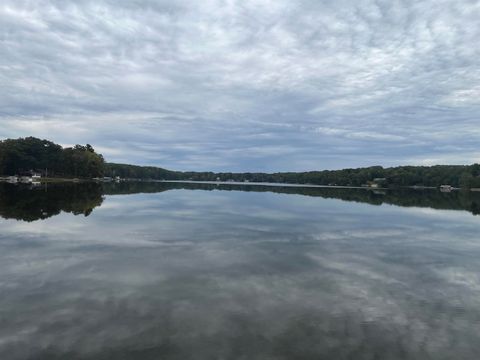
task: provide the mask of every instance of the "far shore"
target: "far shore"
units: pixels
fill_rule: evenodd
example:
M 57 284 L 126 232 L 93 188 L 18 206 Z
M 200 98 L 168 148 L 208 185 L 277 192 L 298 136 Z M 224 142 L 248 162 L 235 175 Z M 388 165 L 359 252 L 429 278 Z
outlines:
M 116 182 L 122 182 L 126 181 L 131 182 L 146 182 L 169 183 L 205 184 L 216 185 L 252 186 L 288 187 L 307 188 L 326 188 L 349 189 L 380 190 L 384 191 L 387 190 L 406 189 L 419 190 L 439 190 L 439 187 L 425 186 L 386 187 L 360 186 L 321 185 L 315 184 L 287 183 L 255 182 L 223 181 L 208 181 L 186 180 L 171 180 L 149 179 L 129 179 L 77 178 L 51 177 L 45 177 L 32 181 L 19 181 L 14 183 L 36 184 L 43 183 L 62 183 L 71 182 L 75 183 L 84 182 L 103 182 L 107 183 Z M 451 191 L 466 191 L 464 190 L 478 192 L 480 188 L 473 188 L 469 189 L 461 188 L 452 188 Z M 11 182 L 8 176 L 0 176 L 0 182 Z
M 382 190 L 388 190 L 388 188 L 374 187 L 370 187 L 348 186 L 326 185 L 307 184 L 287 183 L 280 183 L 258 182 L 248 182 L 226 181 L 206 181 L 184 180 L 152 180 L 156 182 L 175 183 L 209 184 L 218 185 L 260 186 L 285 187 L 295 187 L 318 188 L 332 188 L 355 189 L 359 189 Z

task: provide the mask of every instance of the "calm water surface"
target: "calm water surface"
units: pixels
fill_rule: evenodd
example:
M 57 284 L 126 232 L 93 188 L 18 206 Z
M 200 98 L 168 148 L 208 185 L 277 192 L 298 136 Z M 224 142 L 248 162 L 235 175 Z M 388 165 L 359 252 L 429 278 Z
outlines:
M 0 359 L 356 359 L 478 359 L 480 355 L 480 233 L 479 199 L 475 194 L 430 192 L 400 193 L 361 190 L 269 189 L 264 187 L 200 186 L 175 184 L 63 185 L 31 188 L 0 183 Z

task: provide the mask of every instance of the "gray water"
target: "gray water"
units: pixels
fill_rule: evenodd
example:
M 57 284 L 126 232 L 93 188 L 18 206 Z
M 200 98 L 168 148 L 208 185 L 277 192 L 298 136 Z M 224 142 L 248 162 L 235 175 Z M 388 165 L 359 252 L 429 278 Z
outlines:
M 273 191 L 264 188 L 146 185 L 68 185 L 31 188 L 3 184 L 0 190 L 0 359 L 355 359 L 478 359 L 480 352 L 480 216 L 475 216 L 479 201 L 473 195 L 430 193 L 373 193 L 362 190 L 337 192 L 329 190 L 312 193 L 300 190 Z

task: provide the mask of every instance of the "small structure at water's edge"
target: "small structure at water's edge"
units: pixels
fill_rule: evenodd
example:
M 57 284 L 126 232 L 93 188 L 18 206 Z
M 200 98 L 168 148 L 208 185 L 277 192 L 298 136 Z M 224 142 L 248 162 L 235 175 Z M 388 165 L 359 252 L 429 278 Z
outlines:
M 6 181 L 10 183 L 17 183 L 18 181 L 18 177 L 16 176 L 10 176 L 6 178 Z
M 441 185 L 440 187 L 440 191 L 445 192 L 451 192 L 453 190 L 455 190 L 453 189 L 455 188 L 450 185 Z

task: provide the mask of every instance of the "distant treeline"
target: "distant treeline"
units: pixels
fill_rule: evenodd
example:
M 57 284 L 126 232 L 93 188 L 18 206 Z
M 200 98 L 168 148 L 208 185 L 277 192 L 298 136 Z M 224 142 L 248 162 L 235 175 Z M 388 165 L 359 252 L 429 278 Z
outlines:
M 143 180 L 147 179 L 158 180 L 179 180 L 185 178 L 181 175 L 186 173 L 167 170 L 163 168 L 148 166 L 141 166 L 125 164 L 109 163 L 105 163 L 105 176 L 110 177 L 119 177 L 123 179 L 139 179 Z
M 379 166 L 351 169 L 302 172 L 248 173 L 180 172 L 152 166 L 140 166 L 124 164 L 106 163 L 101 155 L 95 152 L 92 146 L 88 145 L 65 148 L 46 140 L 30 137 L 0 141 L 0 175 L 13 175 L 34 170 L 49 176 L 91 178 L 104 176 L 146 180 L 171 180 L 261 182 L 349 186 L 360 186 L 374 183 L 382 187 L 425 186 L 437 187 L 443 184 L 465 188 L 480 188 L 480 164 L 468 165 L 405 166 L 386 168 Z
M 424 186 L 437 187 L 443 184 L 447 184 L 454 187 L 473 188 L 480 187 L 480 164 L 466 166 L 460 165 L 414 166 L 406 166 L 386 168 L 379 166 L 353 169 L 300 172 L 256 173 L 225 173 L 203 172 L 177 172 L 155 167 L 145 167 L 119 164 L 107 163 L 105 173 L 109 176 L 119 176 L 123 178 L 204 181 L 221 181 L 287 183 L 346 186 L 360 186 L 367 184 L 375 183 L 382 187 Z
M 86 146 L 78 145 L 66 148 L 52 142 L 31 137 L 17 139 L 8 139 L 0 142 L 0 175 L 26 175 L 32 172 L 40 173 L 52 177 L 68 177 L 91 178 L 103 176 L 105 168 L 105 162 L 102 155 L 96 153 L 92 146 L 88 144 Z

